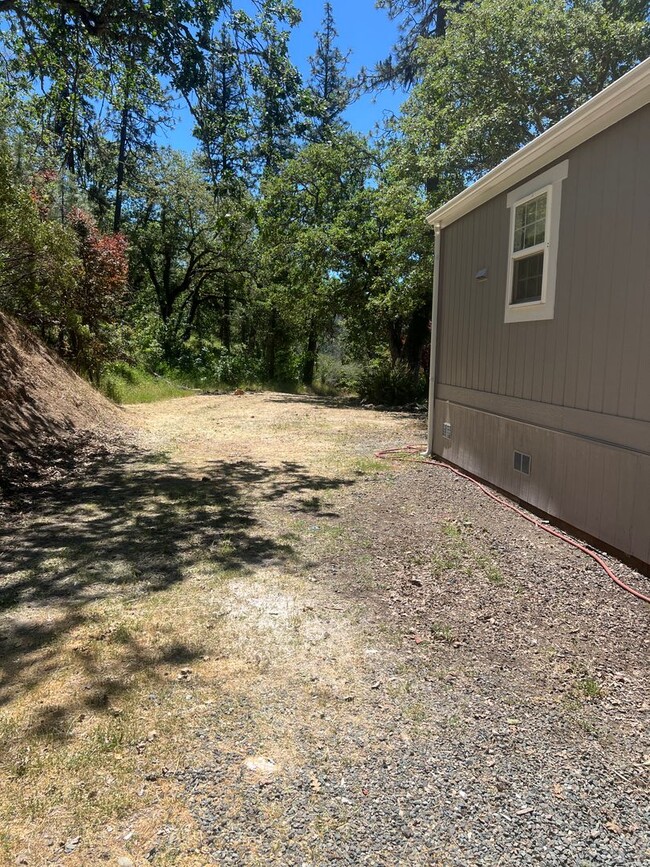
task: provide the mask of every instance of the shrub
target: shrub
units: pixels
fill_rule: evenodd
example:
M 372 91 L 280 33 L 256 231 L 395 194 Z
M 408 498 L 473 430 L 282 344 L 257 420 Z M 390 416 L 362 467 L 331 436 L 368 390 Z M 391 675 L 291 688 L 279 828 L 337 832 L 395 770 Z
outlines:
M 316 388 L 330 392 L 350 391 L 357 390 L 357 384 L 361 370 L 358 364 L 343 361 L 335 355 L 323 353 L 318 356 L 316 371 Z
M 419 402 L 426 398 L 427 388 L 427 380 L 421 372 L 414 373 L 404 361 L 393 362 L 388 359 L 373 360 L 363 369 L 357 380 L 357 390 L 360 398 L 376 404 L 383 404 L 391 406 L 396 406 Z

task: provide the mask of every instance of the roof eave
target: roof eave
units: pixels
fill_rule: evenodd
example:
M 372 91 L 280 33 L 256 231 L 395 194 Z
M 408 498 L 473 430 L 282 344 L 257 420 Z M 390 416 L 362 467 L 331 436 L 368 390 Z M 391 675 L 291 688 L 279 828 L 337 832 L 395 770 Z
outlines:
M 469 187 L 428 216 L 426 220 L 432 226 L 443 228 L 488 201 L 586 141 L 650 102 L 650 57 L 586 102 L 546 131 L 513 154 Z

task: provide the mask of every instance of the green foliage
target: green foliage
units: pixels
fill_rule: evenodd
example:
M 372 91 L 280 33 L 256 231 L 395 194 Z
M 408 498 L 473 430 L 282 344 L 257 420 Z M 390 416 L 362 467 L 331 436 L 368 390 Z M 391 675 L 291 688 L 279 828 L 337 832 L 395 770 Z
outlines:
M 306 134 L 308 140 L 326 142 L 345 129 L 346 125 L 340 118 L 353 99 L 353 80 L 346 76 L 346 71 L 348 58 L 336 45 L 337 34 L 331 2 L 326 2 L 321 30 L 316 34 L 317 44 L 315 53 L 310 59 L 311 77 L 303 96 L 303 110 L 307 119 Z
M 479 0 L 470 4 L 398 0 L 377 0 L 399 27 L 394 60 L 379 64 L 367 78 L 376 85 L 416 82 L 400 120 L 371 140 L 351 133 L 342 116 L 359 89 L 347 75 L 347 53 L 339 48 L 331 3 L 326 2 L 307 81 L 303 83 L 290 54 L 290 34 L 301 18 L 293 0 L 257 0 L 243 9 L 222 0 L 172 0 L 91 2 L 87 0 L 9 0 L 0 4 L 5 60 L 0 83 L 0 305 L 23 318 L 82 371 L 95 379 L 104 365 L 104 389 L 125 399 L 163 393 L 170 387 L 140 372 L 132 382 L 116 359 L 203 389 L 268 381 L 329 391 L 354 387 L 374 403 L 405 404 L 423 399 L 428 346 L 433 243 L 424 215 L 649 54 L 648 0 Z M 172 95 L 183 97 L 193 117 L 200 153 L 193 159 L 156 144 L 156 134 L 170 122 Z
M 385 9 L 391 19 L 398 23 L 398 39 L 389 57 L 379 61 L 371 72 L 365 71 L 362 77 L 366 85 L 374 88 L 401 85 L 408 88 L 417 81 L 421 72 L 421 68 L 416 50 L 418 43 L 424 38 L 444 35 L 448 10 L 461 7 L 465 0 L 457 0 L 453 3 L 442 0 L 377 0 L 376 7 Z
M 403 361 L 392 361 L 388 359 L 376 359 L 367 365 L 360 374 L 357 381 L 357 389 L 359 397 L 371 403 L 392 406 L 406 405 L 423 401 L 426 397 L 427 387 L 426 379 L 419 371 L 415 372 Z
M 266 178 L 262 185 L 260 240 L 262 244 L 266 299 L 270 309 L 275 335 L 282 329 L 286 347 L 293 345 L 302 356 L 302 382 L 312 385 L 319 344 L 332 331 L 336 316 L 341 312 L 343 287 L 339 274 L 341 264 L 337 245 L 338 219 L 350 200 L 363 190 L 368 174 L 370 155 L 364 141 L 351 133 L 345 133 L 329 143 L 310 143 L 275 176 Z M 270 377 L 278 374 L 269 368 Z
M 149 403 L 172 398 L 185 396 L 192 392 L 166 378 L 154 375 L 136 367 L 121 362 L 107 365 L 104 370 L 99 380 L 100 390 L 110 399 L 119 404 Z
M 449 197 L 587 100 L 650 53 L 650 34 L 647 2 L 598 2 L 582 0 L 567 5 L 563 0 L 482 0 L 450 13 L 445 36 L 421 41 L 418 50 L 423 76 L 405 106 L 401 126 L 414 162 L 411 170 L 421 179 L 435 179 L 438 200 Z
M 174 361 L 174 368 L 182 374 L 184 382 L 190 382 L 197 387 L 209 389 L 225 386 L 239 386 L 263 382 L 263 366 L 261 360 L 247 350 L 246 345 L 236 344 L 227 349 L 220 341 L 194 337 L 184 345 Z
M 331 394 L 356 391 L 361 369 L 358 363 L 344 361 L 339 357 L 325 352 L 319 354 L 316 367 L 316 373 L 315 388 L 322 393 L 326 392 Z
M 230 344 L 230 317 L 234 300 L 244 301 L 248 289 L 253 258 L 252 246 L 253 210 L 248 200 L 215 195 L 206 184 L 197 164 L 178 152 L 163 150 L 150 160 L 137 190 L 132 191 L 127 219 L 128 232 L 132 242 L 132 278 L 156 306 L 160 319 L 158 338 L 166 360 L 172 361 L 192 335 L 218 326 L 226 346 Z

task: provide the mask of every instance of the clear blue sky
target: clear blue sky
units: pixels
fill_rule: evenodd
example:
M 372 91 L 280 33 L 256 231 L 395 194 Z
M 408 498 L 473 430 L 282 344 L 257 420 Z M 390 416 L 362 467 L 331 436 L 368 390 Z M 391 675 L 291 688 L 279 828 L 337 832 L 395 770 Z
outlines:
M 345 53 L 350 52 L 348 74 L 354 77 L 363 66 L 370 67 L 388 55 L 397 38 L 397 24 L 389 20 L 386 11 L 375 9 L 375 0 L 331 0 L 338 35 L 338 47 Z M 291 34 L 291 57 L 306 79 L 309 73 L 308 59 L 315 51 L 315 34 L 320 27 L 324 12 L 324 0 L 295 0 L 302 14 L 302 22 Z M 370 132 L 376 124 L 398 111 L 406 96 L 403 92 L 393 93 L 390 89 L 376 94 L 363 96 L 348 109 L 346 117 L 353 129 L 361 133 Z M 177 124 L 174 129 L 161 132 L 161 138 L 164 143 L 185 151 L 192 151 L 197 145 L 191 135 L 192 121 L 185 106 L 179 103 Z M 240 0 L 241 6 L 246 7 L 246 0 Z

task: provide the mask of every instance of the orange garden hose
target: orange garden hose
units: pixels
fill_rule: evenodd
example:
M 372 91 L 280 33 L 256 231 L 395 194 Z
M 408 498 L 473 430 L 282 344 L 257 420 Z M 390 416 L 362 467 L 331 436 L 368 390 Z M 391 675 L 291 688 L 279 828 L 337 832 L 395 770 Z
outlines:
M 567 535 L 542 522 L 496 494 L 485 485 L 451 465 L 441 461 L 428 458 L 423 458 L 420 462 L 449 470 L 458 476 L 472 483 L 491 499 L 514 512 L 528 521 L 538 528 L 561 540 L 591 557 L 605 572 L 616 585 L 640 600 L 650 604 L 650 597 L 631 587 L 621 580 L 598 554 Z M 412 455 L 416 454 L 421 455 L 424 447 L 415 445 L 402 446 L 378 451 L 375 456 L 381 459 L 388 459 L 396 453 Z

